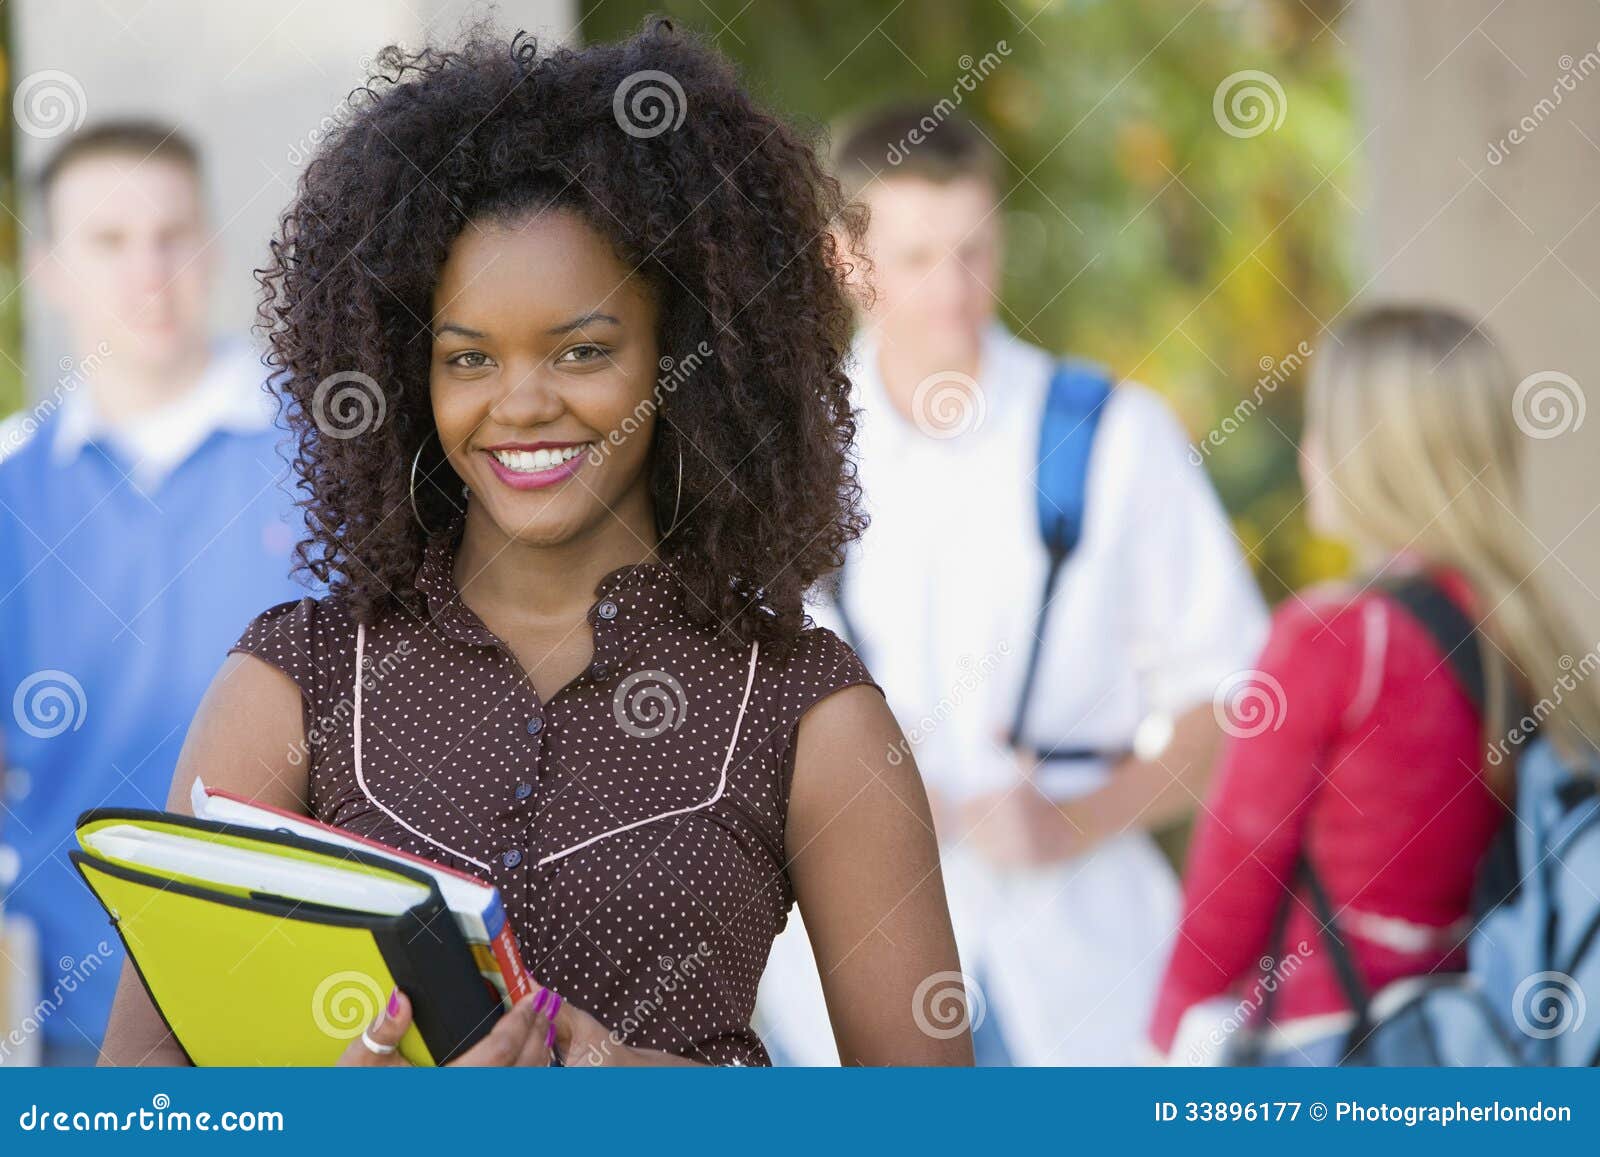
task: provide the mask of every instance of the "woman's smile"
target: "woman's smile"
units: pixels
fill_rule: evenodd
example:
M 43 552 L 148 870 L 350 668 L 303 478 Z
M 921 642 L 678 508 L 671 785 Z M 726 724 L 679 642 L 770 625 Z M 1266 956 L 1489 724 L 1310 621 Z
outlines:
M 591 442 L 557 443 L 503 444 L 483 450 L 492 472 L 505 485 L 518 490 L 540 489 L 561 484 L 578 472 L 595 443 Z

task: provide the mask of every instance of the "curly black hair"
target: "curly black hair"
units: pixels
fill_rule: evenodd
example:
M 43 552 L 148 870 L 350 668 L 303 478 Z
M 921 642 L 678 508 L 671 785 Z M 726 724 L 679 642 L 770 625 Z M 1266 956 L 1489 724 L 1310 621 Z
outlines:
M 381 51 L 368 82 L 351 96 L 351 111 L 308 164 L 262 271 L 260 319 L 295 444 L 293 461 L 309 529 L 295 560 L 365 623 L 402 607 L 423 611 L 413 582 L 431 534 L 452 524 L 461 487 L 436 438 L 429 397 L 432 294 L 451 245 L 466 224 L 556 205 L 580 213 L 655 290 L 659 303 L 658 352 L 681 362 L 695 350 L 695 370 L 659 399 L 650 487 L 658 510 L 683 512 L 659 551 L 687 589 L 684 606 L 703 625 L 783 646 L 803 629 L 806 588 L 841 564 L 843 548 L 864 529 L 852 456 L 855 426 L 846 371 L 853 316 L 844 278 L 859 256 L 865 211 L 845 200 L 811 137 L 755 105 L 721 54 L 662 19 L 621 43 L 545 51 L 522 32 L 509 38 L 481 26 L 453 47 Z M 325 431 L 330 381 L 373 387 L 364 432 Z M 411 464 L 420 447 L 426 478 L 415 495 L 427 532 L 412 514 Z

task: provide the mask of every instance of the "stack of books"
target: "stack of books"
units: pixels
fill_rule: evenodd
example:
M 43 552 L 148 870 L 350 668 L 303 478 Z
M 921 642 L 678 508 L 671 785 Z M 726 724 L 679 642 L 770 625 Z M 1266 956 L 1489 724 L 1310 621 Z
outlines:
M 197 780 L 192 793 L 193 816 L 151 810 L 94 809 L 79 817 L 73 863 L 106 910 L 156 1008 L 195 1065 L 331 1065 L 374 1019 L 395 986 L 408 994 L 415 1017 L 398 1050 L 415 1065 L 443 1064 L 471 1046 L 532 986 L 497 889 L 480 879 L 309 819 L 206 786 Z

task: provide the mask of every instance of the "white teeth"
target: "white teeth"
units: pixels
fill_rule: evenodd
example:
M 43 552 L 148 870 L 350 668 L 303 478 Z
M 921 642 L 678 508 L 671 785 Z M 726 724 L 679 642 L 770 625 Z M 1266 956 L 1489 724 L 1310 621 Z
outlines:
M 519 472 L 538 472 L 551 469 L 568 461 L 589 449 L 588 443 L 556 449 L 542 449 L 535 451 L 497 450 L 492 452 L 495 458 L 508 469 Z

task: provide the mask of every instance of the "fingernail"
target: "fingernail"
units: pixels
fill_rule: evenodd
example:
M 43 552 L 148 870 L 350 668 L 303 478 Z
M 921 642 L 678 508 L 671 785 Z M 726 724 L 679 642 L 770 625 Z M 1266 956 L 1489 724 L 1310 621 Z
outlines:
M 557 1035 L 555 1025 L 552 1023 L 549 1028 L 547 1036 L 547 1050 L 553 1049 L 555 1044 Z
M 391 991 L 386 1008 L 387 1015 L 392 1017 L 398 1015 L 399 1009 L 399 995 L 398 988 L 394 987 Z
M 534 1000 L 533 1006 L 533 1010 L 536 1014 L 542 1012 L 551 995 L 549 990 L 541 986 Z

